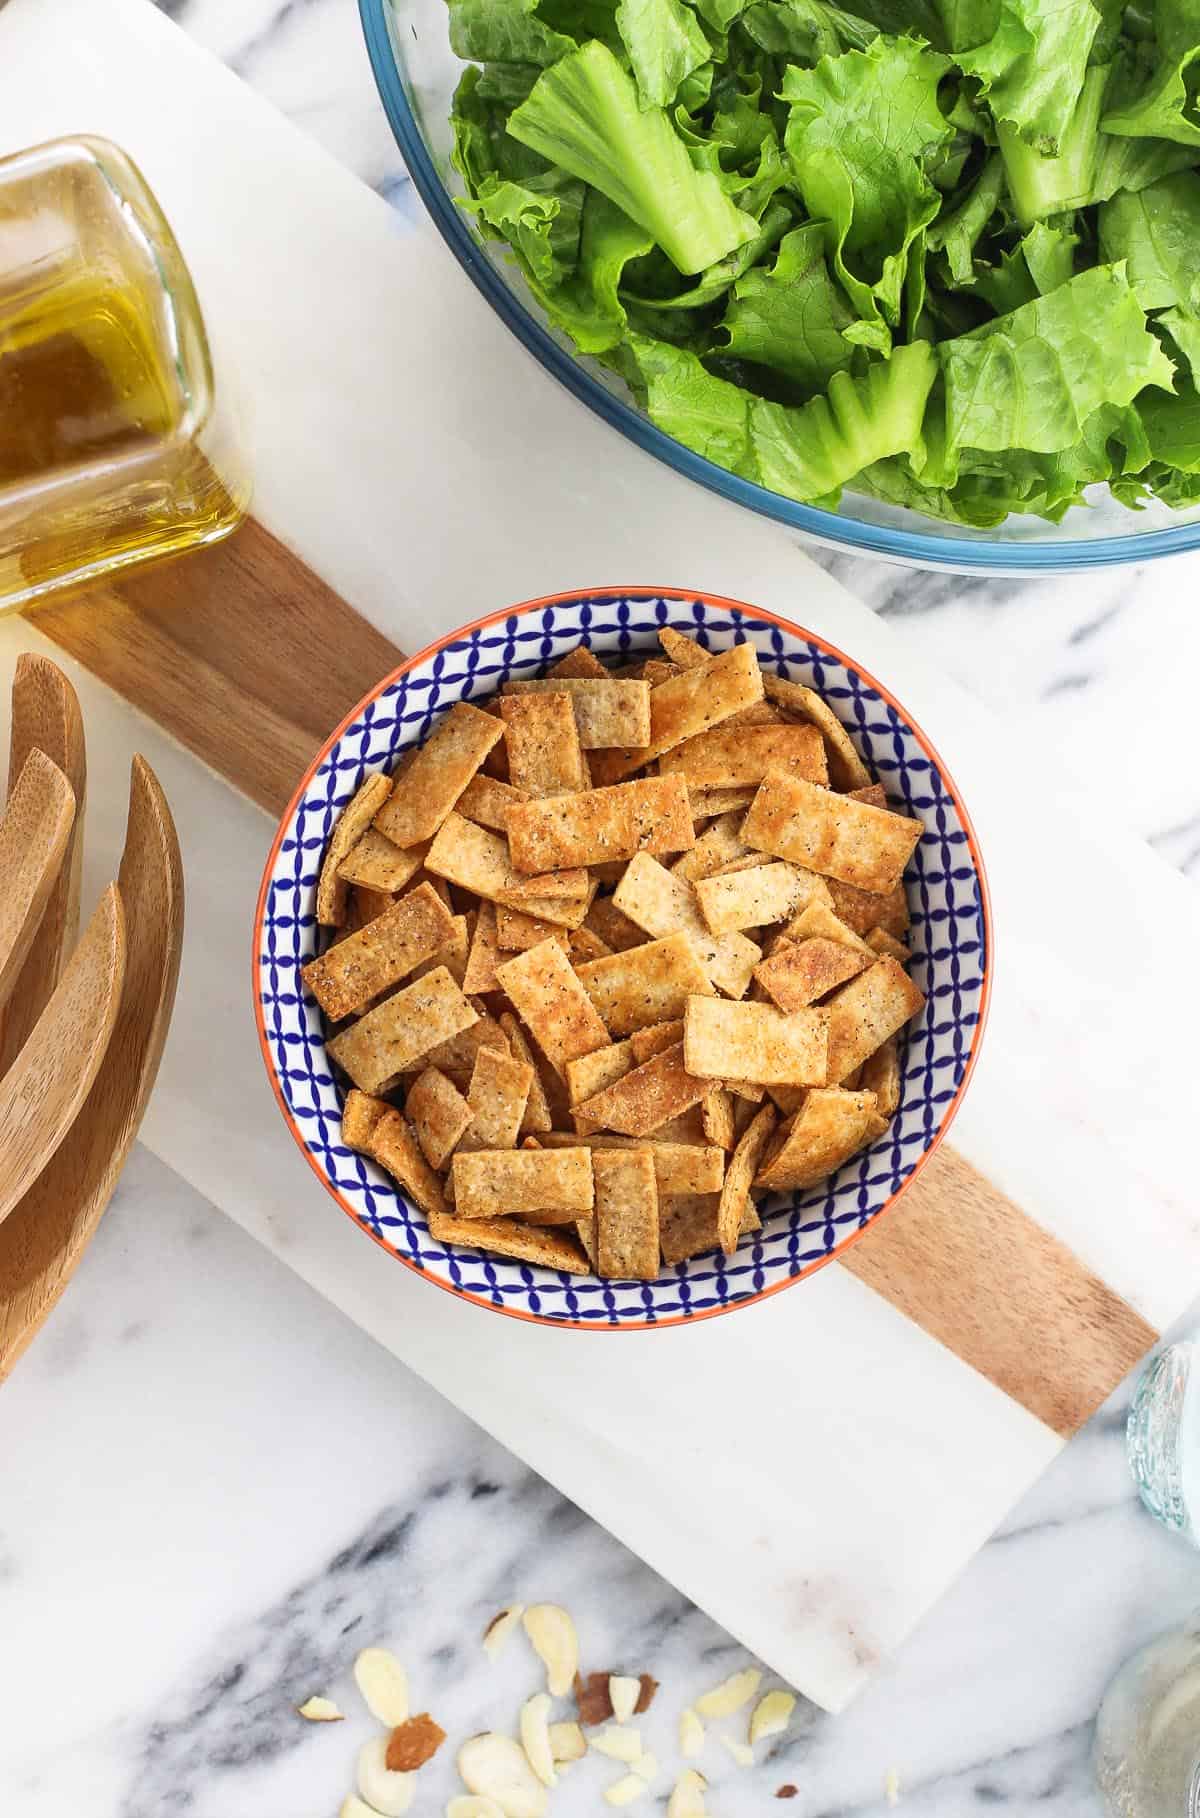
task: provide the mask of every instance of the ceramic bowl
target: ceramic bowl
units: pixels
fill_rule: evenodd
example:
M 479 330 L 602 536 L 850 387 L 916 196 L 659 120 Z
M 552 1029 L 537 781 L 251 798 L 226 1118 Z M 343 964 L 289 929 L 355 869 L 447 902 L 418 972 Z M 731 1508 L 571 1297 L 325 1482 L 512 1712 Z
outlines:
M 741 1309 L 801 1281 L 846 1249 L 897 1201 L 941 1140 L 964 1094 L 979 1046 L 989 993 L 990 926 L 985 878 L 974 835 L 958 792 L 927 738 L 880 682 L 815 634 L 745 604 L 691 593 L 631 588 L 555 595 L 496 613 L 437 642 L 381 681 L 328 740 L 299 786 L 276 834 L 265 869 L 254 926 L 254 996 L 262 1052 L 283 1117 L 310 1166 L 347 1215 L 389 1255 L 450 1293 L 514 1317 L 591 1331 L 671 1326 Z M 891 799 L 927 827 L 906 874 L 912 914 L 912 971 L 928 1002 L 903 1045 L 901 1105 L 883 1137 L 816 1189 L 763 1201 L 761 1232 L 746 1235 L 731 1259 L 716 1252 L 665 1269 L 655 1282 L 616 1282 L 564 1274 L 433 1241 L 421 1213 L 373 1162 L 345 1148 L 339 1136 L 344 1085 L 327 1058 L 321 1012 L 303 988 L 299 969 L 318 952 L 315 894 L 321 854 L 336 818 L 367 772 L 393 767 L 405 749 L 422 739 L 456 700 L 486 697 L 511 678 L 535 676 L 581 640 L 610 660 L 651 651 L 664 624 L 684 631 L 715 651 L 746 639 L 779 674 L 812 686 L 833 706 Z

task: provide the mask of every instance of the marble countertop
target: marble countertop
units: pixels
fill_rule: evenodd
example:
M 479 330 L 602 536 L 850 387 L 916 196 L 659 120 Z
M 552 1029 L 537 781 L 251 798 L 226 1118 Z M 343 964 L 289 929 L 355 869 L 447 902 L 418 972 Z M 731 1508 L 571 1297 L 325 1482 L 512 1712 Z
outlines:
M 96 1818 L 254 1818 L 336 1811 L 364 1727 L 347 1672 L 359 1645 L 387 1639 L 407 1662 L 417 1698 L 459 1739 L 490 1722 L 510 1722 L 535 1679 L 518 1652 L 491 1668 L 476 1639 L 494 1609 L 517 1598 L 562 1600 L 574 1613 L 591 1663 L 655 1671 L 664 1686 L 647 1731 L 669 1774 L 677 1708 L 744 1658 L 717 1628 L 148 1155 L 139 1151 L 69 1297 L 0 1397 L 6 1492 L 0 1502 L 0 1633 L 20 1639 L 0 1663 L 0 1812 L 59 1818 L 79 1808 Z M 729 1818 L 794 1783 L 793 1818 L 883 1812 L 889 1773 L 916 1818 L 952 1818 L 1003 1801 L 1013 1813 L 1094 1818 L 1087 1762 L 1090 1720 L 1107 1679 L 1132 1648 L 1200 1601 L 1200 1556 L 1161 1532 L 1139 1510 L 1123 1461 L 1124 1392 L 1073 1443 L 870 1690 L 838 1719 L 803 1706 L 768 1758 L 748 1773 L 708 1750 L 712 1810 Z M 818 554 L 818 559 L 1046 753 L 1049 798 L 1055 759 L 1095 766 L 1108 808 L 1186 870 L 1200 869 L 1200 786 L 1186 735 L 1199 645 L 1194 601 L 1200 561 L 1033 585 L 927 575 Z M 404 212 L 416 207 L 371 85 L 352 0 L 174 0 L 164 9 Z M 290 1706 L 316 1690 L 342 1696 L 350 1723 L 310 1730 Z M 593 1807 L 608 1776 L 591 1762 L 563 1785 L 555 1810 Z M 440 1809 L 453 1781 L 448 1760 L 430 1772 L 428 1810 Z

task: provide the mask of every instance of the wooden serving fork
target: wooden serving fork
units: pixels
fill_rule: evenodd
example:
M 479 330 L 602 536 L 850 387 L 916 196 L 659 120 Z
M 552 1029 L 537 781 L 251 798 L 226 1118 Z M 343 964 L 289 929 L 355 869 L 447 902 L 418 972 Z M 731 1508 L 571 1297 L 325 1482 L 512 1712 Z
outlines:
M 61 1294 L 113 1191 L 153 1086 L 173 1004 L 182 936 L 183 872 L 174 824 L 157 779 L 141 757 L 134 760 L 125 845 L 118 880 L 105 891 L 78 946 L 71 952 L 77 918 L 80 834 L 86 770 L 79 706 L 68 681 L 46 658 L 22 657 L 15 677 L 9 809 L 0 825 L 0 853 L 18 850 L 18 828 L 34 828 L 37 852 L 10 871 L 0 867 L 0 1148 L 0 1379 L 6 1374 Z

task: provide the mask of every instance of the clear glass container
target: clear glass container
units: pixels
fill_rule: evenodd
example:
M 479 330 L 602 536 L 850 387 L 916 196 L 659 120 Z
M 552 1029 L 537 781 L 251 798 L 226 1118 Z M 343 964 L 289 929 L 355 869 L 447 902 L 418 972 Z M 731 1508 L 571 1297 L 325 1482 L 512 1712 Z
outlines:
M 1200 1818 L 1200 1612 L 1183 1627 L 1156 1638 L 1124 1665 L 1107 1691 L 1097 1718 L 1093 1759 L 1096 1782 L 1110 1818 Z
M 1144 1506 L 1165 1526 L 1200 1546 L 1200 1370 L 1196 1369 L 1197 1349 L 1195 1342 L 1187 1341 L 1165 1347 L 1145 1368 L 1132 1403 L 1126 1430 L 1128 1460 Z
M 52 142 L 0 160 L 0 612 L 27 607 L 65 588 L 90 583 L 121 569 L 217 540 L 232 531 L 244 516 L 250 490 L 248 467 L 224 382 L 219 392 L 195 290 L 176 241 L 144 178 L 125 154 L 107 141 L 83 136 Z

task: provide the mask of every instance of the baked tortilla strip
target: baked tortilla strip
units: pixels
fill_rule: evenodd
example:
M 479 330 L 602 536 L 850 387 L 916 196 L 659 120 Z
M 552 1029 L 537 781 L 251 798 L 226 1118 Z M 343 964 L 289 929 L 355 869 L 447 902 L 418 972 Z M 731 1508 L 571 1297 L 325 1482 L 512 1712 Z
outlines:
M 924 1008 L 925 996 L 894 959 L 886 956 L 843 986 L 829 1001 L 829 1046 L 825 1084 L 838 1085 L 886 1041 Z
M 389 1109 L 377 1125 L 372 1141 L 372 1156 L 389 1173 L 403 1190 L 430 1219 L 448 1210 L 440 1179 L 426 1161 L 405 1119 L 395 1109 Z
M 874 1094 L 868 1091 L 850 1092 L 837 1087 L 811 1090 L 789 1126 L 785 1125 L 785 1139 L 767 1159 L 756 1177 L 755 1185 L 775 1191 L 796 1190 L 822 1183 L 870 1139 L 875 1113 Z
M 500 1017 L 500 1026 L 508 1042 L 512 1055 L 533 1068 L 533 1074 L 525 1113 L 521 1125 L 522 1136 L 551 1130 L 553 1123 L 541 1074 L 536 1057 L 515 1015 L 510 1011 L 503 1011 Z
M 466 970 L 462 981 L 462 989 L 469 995 L 476 995 L 497 989 L 495 969 L 501 957 L 497 936 L 497 916 L 496 905 L 488 899 L 481 899 L 470 946 Z
M 583 925 L 599 936 L 614 953 L 644 944 L 644 934 L 615 904 L 612 897 L 598 897 L 591 904 Z
M 683 1039 L 683 1021 L 681 1016 L 669 1021 L 651 1025 L 633 1032 L 629 1038 L 629 1044 L 635 1060 L 639 1065 L 665 1049 L 675 1045 Z
M 655 777 L 514 806 L 509 815 L 509 839 L 514 870 L 527 875 L 631 858 L 638 850 L 679 852 L 688 849 L 695 841 L 686 783 L 682 779 Z
M 722 1250 L 727 1257 L 735 1251 L 749 1199 L 750 1190 L 759 1162 L 776 1122 L 776 1114 L 773 1104 L 763 1106 L 739 1140 L 727 1169 L 717 1210 L 717 1231 Z
M 537 1229 L 516 1222 L 478 1221 L 447 1213 L 429 1216 L 430 1235 L 438 1242 L 471 1246 L 547 1268 L 562 1273 L 581 1275 L 590 1273 L 591 1266 L 581 1247 L 557 1231 Z
M 748 812 L 742 835 L 747 844 L 825 875 L 880 894 L 893 888 L 899 881 L 915 847 L 924 832 L 923 824 L 815 786 L 789 773 L 772 771 L 762 783 Z
M 830 906 L 818 897 L 814 897 L 796 912 L 783 932 L 785 938 L 793 943 L 815 938 L 823 939 L 839 943 L 860 954 L 870 963 L 873 951 L 833 910 Z
M 445 942 L 431 958 L 421 962 L 413 969 L 412 976 L 416 980 L 443 964 L 461 986 L 465 977 L 470 945 L 470 925 L 474 918 L 474 912 L 469 916 L 465 914 L 451 916 L 451 929 Z
M 892 890 L 882 895 L 863 891 L 843 882 L 828 879 L 831 906 L 839 918 L 859 936 L 863 936 L 876 926 L 897 937 L 902 936 L 910 925 L 909 905 L 903 882 L 897 883 Z
M 695 846 L 681 856 L 670 868 L 674 876 L 692 884 L 719 871 L 725 866 L 748 855 L 748 849 L 739 836 L 744 816 L 738 808 L 720 815 L 697 840 Z
M 701 1111 L 704 1131 L 709 1143 L 718 1147 L 724 1152 L 733 1151 L 737 1139 L 735 1127 L 732 1095 L 726 1087 L 717 1087 L 702 1104 Z
M 504 957 L 516 952 L 525 951 L 551 938 L 565 950 L 569 942 L 568 931 L 551 921 L 502 903 L 497 906 L 497 944 Z
M 589 1054 L 567 1062 L 565 1072 L 568 1096 L 572 1105 L 577 1105 L 622 1077 L 637 1064 L 630 1042 L 624 1041 L 594 1050 Z
M 660 1053 L 578 1107 L 578 1112 L 600 1128 L 632 1136 L 647 1136 L 701 1102 L 711 1089 L 712 1081 L 695 1077 L 686 1070 L 683 1063 L 684 1049 L 681 1043 Z
M 771 769 L 780 768 L 816 784 L 829 784 L 824 742 L 814 726 L 785 722 L 781 724 L 746 724 L 739 714 L 732 722 L 688 740 L 662 756 L 661 774 L 681 773 L 686 777 L 690 791 L 740 787 L 760 783 Z
M 685 670 L 702 668 L 713 658 L 713 653 L 702 647 L 693 639 L 670 627 L 660 627 L 658 634 L 660 644 L 668 661 Z
M 375 815 L 388 800 L 392 789 L 391 779 L 382 775 L 372 775 L 364 779 L 334 826 L 326 847 L 319 876 L 316 898 L 317 921 L 322 925 L 342 927 L 346 919 L 349 887 L 340 874 L 340 866 L 369 827 Z
M 764 672 L 764 689 L 768 699 L 796 714 L 820 730 L 828 746 L 830 773 L 834 788 L 846 790 L 869 786 L 872 780 L 847 731 L 823 697 L 805 686 Z
M 825 1084 L 828 1059 L 830 1012 L 816 1007 L 786 1014 L 772 1005 L 755 1002 L 738 1003 L 692 996 L 685 1012 L 684 1053 L 687 1070 L 698 1078 L 746 1081 L 768 1086 L 775 1083 L 805 1086 Z
M 901 1077 L 897 1038 L 889 1037 L 863 1064 L 861 1072 L 861 1088 L 875 1093 L 877 1111 L 884 1120 L 890 1119 L 898 1108 L 901 1090 Z
M 659 1231 L 658 1192 L 652 1158 L 646 1149 L 596 1150 L 592 1157 L 595 1186 L 595 1214 L 597 1272 L 606 1279 L 655 1279 L 659 1272 Z
M 338 874 L 345 882 L 372 890 L 394 893 L 403 890 L 422 868 L 427 850 L 426 842 L 410 848 L 400 848 L 373 827 L 369 826 L 338 867 Z
M 513 805 L 528 799 L 527 792 L 483 773 L 478 773 L 471 780 L 456 803 L 456 812 L 465 818 L 492 830 L 507 834 L 508 813 Z
M 774 954 L 755 969 L 754 977 L 780 1009 L 788 1012 L 809 1006 L 872 963 L 867 957 L 840 943 L 822 937 L 784 943 Z
M 478 1051 L 482 1048 L 489 1047 L 505 1053 L 509 1052 L 508 1042 L 499 1023 L 476 1000 L 471 1006 L 477 1013 L 477 1020 L 431 1050 L 425 1059 L 427 1063 L 438 1067 L 452 1077 L 457 1074 L 464 1074 L 464 1090 L 470 1077 Z
M 431 889 L 424 885 L 393 904 L 380 916 L 300 969 L 304 984 L 331 1021 L 339 1021 L 358 1012 L 446 945 L 454 929 L 454 919 Z
M 505 685 L 504 695 L 557 691 L 566 692 L 572 703 L 579 743 L 583 750 L 645 746 L 650 740 L 650 689 L 646 681 L 606 676 L 602 679 L 593 677 L 575 678 L 558 677 L 539 681 L 517 681 Z
M 696 823 L 736 811 L 744 811 L 752 802 L 758 786 L 753 784 L 737 787 L 690 791 L 693 819 Z M 739 812 L 739 823 L 743 816 Z
M 715 937 L 729 937 L 745 928 L 768 926 L 788 918 L 805 892 L 804 878 L 792 866 L 782 861 L 746 866 L 737 861 L 738 867 L 701 880 L 694 887 L 703 919 Z
M 550 678 L 590 677 L 607 680 L 609 672 L 586 644 L 580 644 L 552 665 L 547 673 Z
M 660 1202 L 660 1243 L 664 1260 L 670 1266 L 720 1248 L 717 1225 L 720 1193 L 684 1196 Z M 761 1221 L 752 1200 L 748 1196 L 738 1235 L 761 1230 Z
M 467 1101 L 444 1073 L 430 1065 L 424 1069 L 408 1088 L 405 1099 L 405 1114 L 412 1127 L 425 1158 L 433 1169 L 442 1169 L 471 1121 L 472 1113 Z
M 634 1137 L 608 1132 L 592 1132 L 575 1136 L 566 1132 L 550 1131 L 541 1139 L 548 1149 L 584 1145 L 595 1151 L 606 1149 L 646 1149 L 652 1157 L 659 1194 L 664 1197 L 678 1197 L 686 1194 L 719 1192 L 725 1175 L 725 1153 L 717 1146 L 665 1141 L 657 1133 L 652 1137 Z
M 459 1149 L 505 1150 L 515 1148 L 532 1083 L 534 1070 L 530 1065 L 490 1049 L 481 1049 L 477 1055 L 467 1099 L 471 1114 L 471 1122 L 460 1138 Z
M 911 960 L 911 950 L 894 936 L 881 927 L 875 926 L 866 934 L 865 943 L 872 951 L 881 956 L 889 956 L 904 964 Z
M 577 965 L 611 956 L 613 949 L 595 933 L 584 925 L 569 931 L 568 950 L 573 964 Z
M 611 1037 L 574 969 L 556 941 L 547 940 L 497 967 L 498 982 L 528 1030 L 559 1076 L 565 1078 L 566 1062 L 608 1045 Z
M 612 899 L 620 909 L 652 938 L 662 938 L 681 932 L 690 937 L 697 957 L 711 984 L 735 999 L 744 995 L 761 954 L 757 945 L 739 933 L 710 932 L 691 884 L 675 875 L 647 853 L 638 853 L 630 861 Z
M 513 785 L 527 792 L 530 798 L 553 797 L 586 787 L 580 743 L 570 696 L 560 693 L 538 695 L 505 695 L 500 698 L 500 713 L 504 724 L 510 776 Z
M 386 1101 L 352 1087 L 347 1093 L 343 1107 L 341 1128 L 342 1142 L 347 1148 L 366 1155 L 372 1155 L 372 1139 L 379 1121 L 393 1107 Z
M 525 908 L 530 900 L 540 898 L 548 900 L 557 898 L 570 899 L 587 896 L 591 880 L 586 869 L 581 866 L 568 869 L 520 878 L 505 893 L 505 900 L 517 908 Z
M 682 1016 L 688 999 L 695 994 L 713 994 L 714 987 L 688 934 L 677 933 L 576 968 L 576 977 L 610 1035 L 619 1036 Z
M 478 1014 L 448 970 L 443 967 L 408 985 L 404 986 L 328 1043 L 328 1053 L 362 1091 L 376 1093 L 443 1043 L 479 1020 Z
M 880 809 L 888 809 L 889 805 L 885 790 L 881 784 L 876 782 L 846 791 L 850 798 L 865 802 Z
M 503 894 L 517 879 L 510 862 L 507 841 L 500 835 L 462 817 L 452 810 L 447 815 L 431 845 L 424 864 L 428 871 L 478 896 L 497 902 L 503 900 Z
M 503 727 L 495 717 L 461 701 L 454 704 L 397 779 L 389 798 L 376 813 L 373 824 L 399 847 L 410 847 L 434 836 L 484 759 L 503 735 Z
M 637 679 L 643 679 L 653 687 L 681 672 L 680 666 L 668 661 L 651 658 L 641 665 L 639 669 L 630 673 Z
M 736 645 L 698 667 L 664 681 L 650 691 L 651 732 L 647 745 L 599 753 L 594 760 L 596 780 L 614 783 L 688 739 L 707 730 L 763 698 L 763 681 L 753 646 L 745 643 Z
M 594 1204 L 592 1152 L 584 1146 L 567 1149 L 526 1149 L 456 1152 L 451 1166 L 456 1208 L 461 1217 L 496 1220 L 548 1208 L 590 1213 Z

